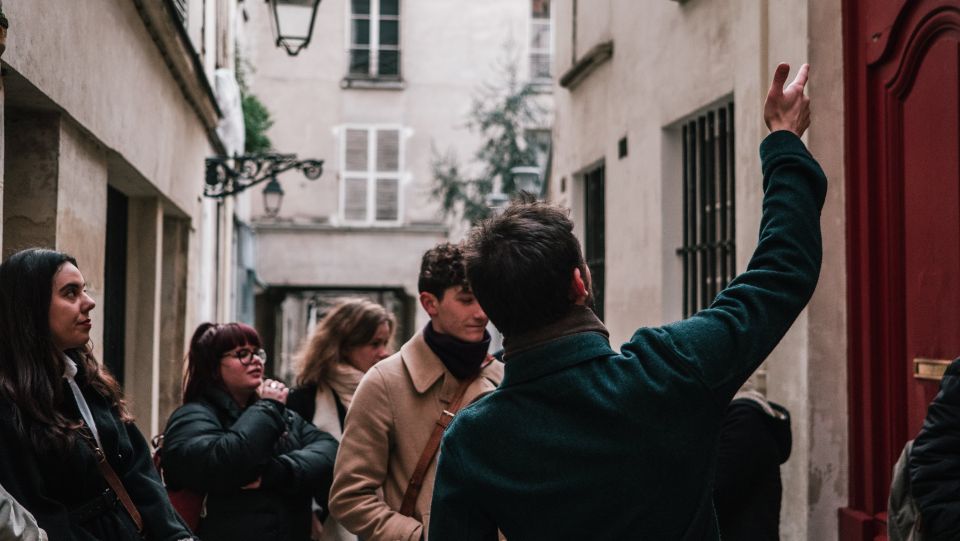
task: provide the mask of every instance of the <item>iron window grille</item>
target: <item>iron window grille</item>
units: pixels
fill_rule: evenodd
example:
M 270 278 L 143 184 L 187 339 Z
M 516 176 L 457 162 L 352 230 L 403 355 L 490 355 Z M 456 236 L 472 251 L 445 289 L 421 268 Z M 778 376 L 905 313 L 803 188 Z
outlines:
M 683 245 L 676 251 L 682 257 L 683 277 L 683 316 L 688 317 L 711 304 L 714 298 L 735 277 L 736 257 L 735 183 L 734 104 L 730 103 L 707 112 L 684 124 L 682 129 L 683 147 L 682 157 L 683 163 Z
M 348 78 L 399 80 L 400 76 L 400 0 L 351 0 L 351 21 Z

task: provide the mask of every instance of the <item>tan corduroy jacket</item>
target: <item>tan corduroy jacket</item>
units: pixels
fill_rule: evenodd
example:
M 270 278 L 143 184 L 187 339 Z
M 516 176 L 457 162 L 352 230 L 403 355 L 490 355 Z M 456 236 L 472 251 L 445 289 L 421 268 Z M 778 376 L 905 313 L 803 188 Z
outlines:
M 378 363 L 366 374 L 358 387 L 348 412 L 336 462 L 329 504 L 332 515 L 347 529 L 367 541 L 417 541 L 426 536 L 436 467 L 436 457 L 429 467 L 412 517 L 401 516 L 398 511 L 410 478 L 439 417 L 450 404 L 459 384 L 418 333 L 401 347 L 400 352 Z M 503 364 L 495 360 L 488 365 L 466 391 L 463 404 L 467 404 L 496 387 L 503 377 Z

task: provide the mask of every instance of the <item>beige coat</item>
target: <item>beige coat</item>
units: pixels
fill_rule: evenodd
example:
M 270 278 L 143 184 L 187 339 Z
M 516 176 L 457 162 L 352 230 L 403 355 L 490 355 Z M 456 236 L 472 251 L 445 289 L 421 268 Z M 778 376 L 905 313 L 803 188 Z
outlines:
M 345 429 L 338 452 L 329 502 L 331 513 L 343 526 L 367 541 L 417 541 L 426 536 L 436 468 L 436 458 L 429 467 L 412 518 L 397 513 L 410 478 L 437 421 L 460 385 L 418 333 L 401 347 L 400 352 L 376 364 L 364 377 L 357 390 L 346 418 Z M 503 377 L 503 364 L 496 361 L 489 364 L 467 390 L 464 405 L 494 389 Z

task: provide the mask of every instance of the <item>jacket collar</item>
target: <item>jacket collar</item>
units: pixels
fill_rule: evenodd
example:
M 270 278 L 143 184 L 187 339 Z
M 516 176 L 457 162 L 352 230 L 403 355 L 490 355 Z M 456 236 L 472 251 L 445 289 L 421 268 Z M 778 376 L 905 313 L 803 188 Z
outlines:
M 609 332 L 588 307 L 575 306 L 571 313 L 560 320 L 535 331 L 506 340 L 504 360 L 505 366 L 502 387 L 529 381 L 599 357 L 616 355 L 609 344 Z
M 403 345 L 400 352 L 403 363 L 410 375 L 414 387 L 419 394 L 423 394 L 439 380 L 447 371 L 443 363 L 427 344 L 424 339 L 421 331 Z

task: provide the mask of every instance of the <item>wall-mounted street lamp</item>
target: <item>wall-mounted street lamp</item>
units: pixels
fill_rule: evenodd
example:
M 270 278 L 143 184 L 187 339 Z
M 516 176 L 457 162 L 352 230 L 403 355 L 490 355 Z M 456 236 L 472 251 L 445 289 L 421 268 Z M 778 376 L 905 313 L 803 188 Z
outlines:
M 265 213 L 272 217 L 278 215 L 284 192 L 276 176 L 284 172 L 295 169 L 300 170 L 308 180 L 317 180 L 323 173 L 323 160 L 297 160 L 296 154 L 263 154 L 261 155 L 245 155 L 230 157 L 212 157 L 206 159 L 204 196 L 212 198 L 222 198 L 239 193 L 250 187 L 268 180 L 270 181 L 263 191 Z
M 541 194 L 542 184 L 542 179 L 539 167 L 527 166 L 518 166 L 511 168 L 511 173 L 513 177 L 514 185 L 518 193 L 525 192 L 539 198 Z
M 516 193 L 518 196 L 523 192 L 527 193 L 539 198 L 541 194 L 542 184 L 542 180 L 539 167 L 530 166 L 517 166 L 510 169 Z M 501 213 L 510 200 L 510 196 L 502 191 L 502 183 L 500 177 L 494 179 L 494 183 L 493 190 L 485 196 L 485 204 L 496 214 Z
M 272 24 L 277 47 L 283 46 L 290 56 L 295 56 L 308 45 L 312 37 L 314 23 L 320 0 L 268 0 L 272 13 Z

